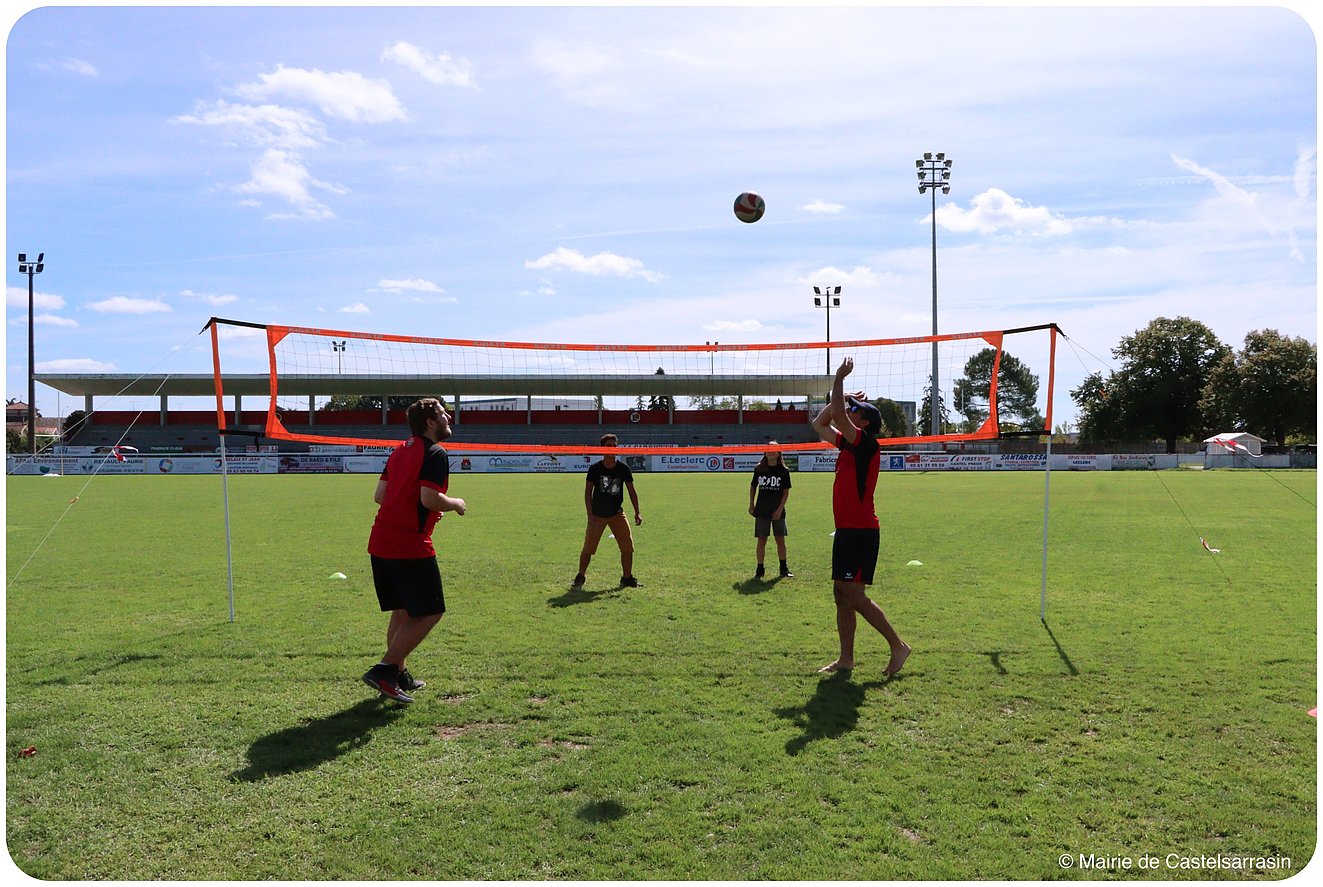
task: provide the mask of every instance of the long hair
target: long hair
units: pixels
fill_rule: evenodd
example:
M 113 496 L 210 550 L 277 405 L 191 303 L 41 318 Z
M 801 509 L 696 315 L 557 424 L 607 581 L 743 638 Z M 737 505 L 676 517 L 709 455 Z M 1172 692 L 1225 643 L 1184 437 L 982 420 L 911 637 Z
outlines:
M 776 457 L 776 463 L 779 467 L 784 465 L 784 460 L 783 455 L 779 449 L 779 442 L 775 440 L 768 440 L 768 449 L 775 451 Z M 770 467 L 766 451 L 756 467 L 763 468 Z

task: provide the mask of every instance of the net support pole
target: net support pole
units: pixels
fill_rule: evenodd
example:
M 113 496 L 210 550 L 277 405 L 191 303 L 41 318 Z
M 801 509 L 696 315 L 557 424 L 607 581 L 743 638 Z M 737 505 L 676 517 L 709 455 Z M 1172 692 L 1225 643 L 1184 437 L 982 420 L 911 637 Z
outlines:
M 1053 402 L 1054 396 L 1056 339 L 1060 331 L 1055 324 L 1050 324 L 1049 374 L 1045 421 L 1044 425 L 1047 439 L 1044 471 L 1045 481 L 1041 576 L 1040 585 L 1040 621 L 1045 625 L 1046 608 L 1048 541 L 1048 533 L 1050 506 L 1050 484 L 1053 426 Z
M 1040 621 L 1045 623 L 1046 607 L 1048 544 L 1048 534 L 1050 503 L 1050 485 L 1052 442 L 1051 435 L 1048 435 L 1045 463 L 1045 486 L 1042 549 L 1040 595 Z
M 226 544 L 227 576 L 229 622 L 234 623 L 235 617 L 231 524 L 228 491 L 228 470 L 227 451 L 225 443 L 225 434 L 220 434 L 220 447 L 222 474 L 222 481 L 224 508 L 224 520 Z
M 223 383 L 220 365 L 218 326 L 219 318 L 212 317 L 205 328 L 210 328 L 217 418 L 217 427 L 221 458 L 224 520 L 227 568 L 227 588 L 229 620 L 232 624 L 235 620 L 231 525 L 228 492 L 228 465 L 226 443 L 226 424 L 223 400 Z M 236 395 L 236 414 L 238 408 Z

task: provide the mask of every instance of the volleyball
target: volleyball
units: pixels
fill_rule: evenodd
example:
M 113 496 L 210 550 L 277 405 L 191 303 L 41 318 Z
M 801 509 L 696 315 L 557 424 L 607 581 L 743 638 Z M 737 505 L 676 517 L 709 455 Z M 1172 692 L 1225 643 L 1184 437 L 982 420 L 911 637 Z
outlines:
M 765 203 L 762 197 L 752 192 L 743 192 L 736 198 L 734 205 L 734 213 L 739 220 L 745 223 L 755 223 L 763 216 L 765 209 Z

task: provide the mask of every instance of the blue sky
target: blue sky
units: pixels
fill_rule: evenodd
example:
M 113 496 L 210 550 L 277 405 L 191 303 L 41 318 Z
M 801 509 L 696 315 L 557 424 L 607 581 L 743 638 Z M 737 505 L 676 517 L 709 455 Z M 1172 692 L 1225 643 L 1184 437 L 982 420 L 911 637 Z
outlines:
M 953 158 L 951 194 L 937 196 L 940 331 L 949 333 L 1057 322 L 1073 342 L 1058 354 L 1057 420 L 1074 415 L 1067 391 L 1089 372 L 1112 367 L 1111 348 L 1156 316 L 1190 315 L 1237 348 L 1248 331 L 1269 327 L 1317 342 L 1317 52 L 1314 31 L 1301 13 L 1273 6 L 1141 8 L 484 8 L 133 8 L 47 6 L 13 19 L 6 44 L 6 396 L 26 398 L 27 276 L 17 273 L 16 253 L 46 253 L 34 311 L 38 371 L 207 372 L 207 317 L 458 338 L 639 343 L 822 341 L 825 315 L 812 305 L 813 284 L 843 286 L 834 339 L 926 335 L 931 327 L 931 197 L 918 194 L 915 161 L 926 150 Z M 753 226 L 735 220 L 731 202 L 745 189 L 765 196 L 767 215 Z M 82 407 L 38 385 L 43 413 Z

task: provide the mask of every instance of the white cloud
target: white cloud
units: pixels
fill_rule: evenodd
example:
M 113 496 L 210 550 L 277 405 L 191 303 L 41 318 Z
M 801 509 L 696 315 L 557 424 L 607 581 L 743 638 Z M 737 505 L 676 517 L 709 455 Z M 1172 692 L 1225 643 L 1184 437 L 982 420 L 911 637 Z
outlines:
M 404 291 L 411 291 L 435 293 L 444 293 L 443 289 L 431 281 L 423 279 L 381 279 L 377 286 L 378 290 L 396 293 Z
M 64 327 L 78 327 L 79 325 L 75 320 L 51 314 L 38 314 L 33 316 L 33 321 L 35 325 L 40 325 Z
M 151 300 L 117 296 L 96 302 L 87 303 L 86 307 L 101 313 L 116 314 L 133 314 L 137 315 L 154 313 L 169 312 L 173 310 L 169 305 L 158 300 Z
M 282 99 L 315 105 L 325 115 L 355 122 L 377 123 L 407 119 L 407 113 L 387 82 L 370 80 L 357 72 L 347 71 L 329 73 L 314 69 L 287 68 L 280 64 L 275 72 L 259 74 L 260 83 L 240 84 L 235 91 L 243 98 L 255 101 Z
M 799 279 L 799 283 L 810 286 L 831 286 L 874 288 L 880 286 L 886 276 L 881 276 L 867 266 L 857 266 L 849 272 L 832 266 L 827 266 Z
M 238 301 L 239 296 L 231 294 L 221 294 L 197 293 L 186 289 L 179 292 L 180 297 L 198 299 L 214 306 L 220 306 L 233 303 Z
M 585 256 L 577 250 L 561 247 L 535 260 L 525 262 L 525 268 L 540 270 L 557 268 L 595 276 L 612 276 L 630 278 L 641 278 L 653 283 L 658 283 L 664 278 L 661 274 L 647 270 L 640 260 L 605 252 L 590 256 Z
M 336 214 L 310 194 L 310 188 L 317 188 L 339 194 L 348 191 L 342 187 L 319 181 L 313 178 L 307 168 L 297 156 L 289 152 L 271 148 L 252 166 L 252 176 L 248 182 L 234 187 L 241 193 L 267 194 L 283 199 L 294 207 L 295 213 L 274 214 L 275 218 L 297 217 L 315 219 L 333 218 Z
M 455 60 L 446 52 L 434 55 L 405 41 L 399 41 L 383 51 L 382 60 L 395 62 L 413 71 L 434 84 L 468 87 L 475 87 L 470 64 L 467 59 Z
M 819 214 L 837 214 L 843 211 L 845 207 L 841 204 L 831 203 L 826 202 L 820 199 L 817 199 L 801 207 L 802 210 L 812 213 Z
M 308 112 L 272 104 L 253 105 L 232 103 L 219 99 L 212 103 L 197 103 L 194 113 L 175 117 L 175 122 L 207 126 L 224 127 L 249 143 L 264 147 L 291 149 L 316 147 L 328 140 L 324 125 Z
M 1070 220 L 1050 212 L 1047 208 L 1030 206 L 999 189 L 991 188 L 973 198 L 968 212 L 954 203 L 937 207 L 936 215 L 938 224 L 950 231 L 964 233 L 975 231 L 985 234 L 1007 232 L 1020 234 L 1061 235 L 1070 233 L 1073 227 Z
M 64 308 L 65 300 L 61 296 L 33 291 L 33 304 L 35 309 L 56 310 Z M 26 308 L 28 303 L 28 292 L 26 288 L 10 286 L 6 291 L 6 305 Z
M 99 72 L 95 66 L 85 60 L 69 58 L 62 63 L 64 69 L 78 74 L 83 76 L 95 78 L 99 76 Z
M 764 329 L 764 325 L 756 319 L 747 319 L 739 321 L 715 321 L 702 326 L 702 330 L 713 332 L 753 332 Z
M 51 373 L 94 373 L 113 372 L 116 368 L 115 364 L 87 358 L 75 358 L 71 359 L 59 359 L 35 363 L 36 372 Z
M 342 307 L 338 310 L 342 313 L 355 314 L 370 314 L 370 308 L 362 302 L 359 302 L 354 304 Z

